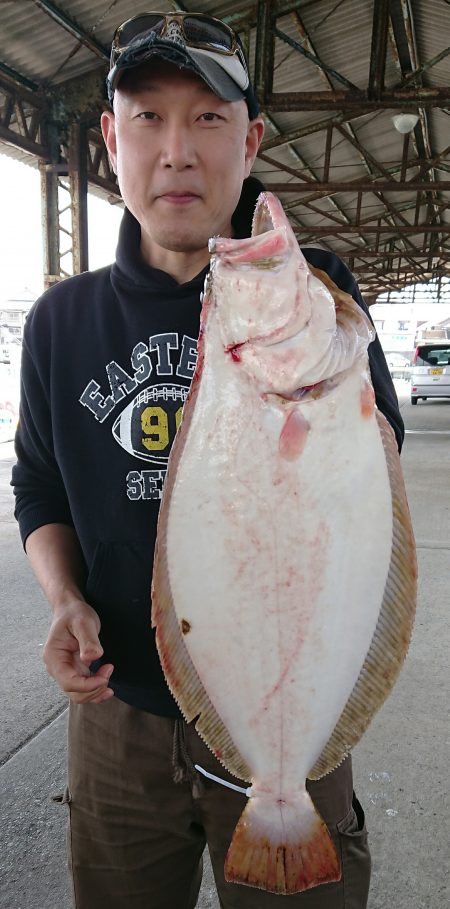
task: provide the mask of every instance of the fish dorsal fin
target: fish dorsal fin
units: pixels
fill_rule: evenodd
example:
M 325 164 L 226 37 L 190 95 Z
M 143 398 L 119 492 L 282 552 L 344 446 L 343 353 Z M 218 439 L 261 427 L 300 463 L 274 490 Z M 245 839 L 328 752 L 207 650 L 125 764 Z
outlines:
M 165 565 L 164 543 L 159 549 L 155 562 L 154 583 L 154 591 L 159 590 L 153 595 L 152 624 L 156 625 L 158 650 L 165 677 L 171 691 L 187 723 L 196 719 L 195 727 L 200 736 L 226 769 L 240 779 L 251 781 L 252 773 L 241 756 L 207 694 L 186 647 L 166 580 L 168 576 Z
M 195 728 L 206 744 L 226 769 L 240 779 L 251 781 L 252 773 L 233 742 L 229 733 L 213 705 L 205 689 L 189 654 L 184 638 L 188 630 L 178 619 L 172 597 L 167 559 L 167 536 L 169 509 L 179 462 L 182 456 L 192 417 L 198 384 L 194 377 L 191 388 L 191 407 L 186 409 L 172 449 L 159 516 L 152 584 L 152 627 L 156 627 L 156 642 L 161 663 L 167 683 L 186 721 L 190 722 L 196 719 Z M 199 345 L 199 360 L 203 357 L 203 340 Z
M 349 293 L 340 289 L 325 271 L 314 266 L 307 262 L 309 271 L 323 283 L 330 292 L 334 300 L 336 306 L 344 304 L 352 306 L 358 306 L 357 302 L 354 299 Z
M 345 327 L 349 323 L 353 325 L 357 332 L 363 336 L 367 335 L 367 343 L 373 340 L 376 335 L 375 329 L 370 318 L 353 297 L 347 292 L 340 289 L 326 272 L 313 266 L 308 263 L 308 267 L 311 273 L 325 285 L 332 297 L 335 305 L 336 319 L 337 326 Z
M 359 740 L 369 725 L 375 713 L 387 698 L 398 676 L 409 646 L 415 611 L 417 579 L 416 552 L 408 505 L 396 442 L 392 429 L 383 415 L 377 410 L 376 415 L 385 453 L 391 489 L 393 520 L 393 535 L 390 565 L 380 614 L 370 647 L 351 695 L 325 748 L 308 775 L 308 779 L 318 779 L 336 768 Z

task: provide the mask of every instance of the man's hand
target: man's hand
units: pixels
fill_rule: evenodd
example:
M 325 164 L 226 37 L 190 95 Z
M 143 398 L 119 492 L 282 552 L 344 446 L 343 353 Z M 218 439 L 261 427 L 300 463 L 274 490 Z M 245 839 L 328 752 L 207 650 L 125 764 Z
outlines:
M 100 703 L 113 696 L 113 690 L 107 687 L 113 668 L 112 664 L 105 664 L 93 675 L 89 669 L 90 664 L 102 656 L 103 650 L 99 640 L 100 620 L 93 608 L 85 601 L 82 592 L 84 586 L 85 566 L 79 543 L 73 527 L 55 523 L 39 527 L 29 535 L 26 541 L 26 551 L 34 571 L 53 611 L 53 619 L 43 655 L 44 663 L 48 672 L 72 701 L 79 703 Z
M 113 669 L 112 664 L 105 664 L 94 674 L 90 673 L 89 666 L 95 660 L 100 658 L 103 652 L 98 636 L 100 628 L 100 620 L 95 610 L 82 600 L 77 600 L 61 609 L 55 609 L 54 616 L 43 654 L 44 664 L 48 672 L 73 702 L 80 703 L 100 703 L 110 698 L 114 692 L 107 685 Z

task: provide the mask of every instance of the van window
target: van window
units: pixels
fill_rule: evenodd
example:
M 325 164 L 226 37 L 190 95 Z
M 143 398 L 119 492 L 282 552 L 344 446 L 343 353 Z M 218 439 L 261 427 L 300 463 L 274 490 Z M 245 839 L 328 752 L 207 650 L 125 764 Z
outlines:
M 450 344 L 449 346 L 431 347 L 419 347 L 418 356 L 425 362 L 432 366 L 441 366 L 450 364 Z

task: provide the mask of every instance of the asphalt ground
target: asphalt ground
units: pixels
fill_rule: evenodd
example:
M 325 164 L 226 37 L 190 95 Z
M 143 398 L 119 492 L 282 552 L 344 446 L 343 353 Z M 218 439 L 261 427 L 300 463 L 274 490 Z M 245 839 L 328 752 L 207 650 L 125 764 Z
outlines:
M 412 642 L 404 669 L 393 692 L 354 752 L 355 788 L 366 812 L 373 864 L 369 909 L 442 909 L 450 899 L 449 874 L 450 813 L 448 799 L 450 735 L 448 703 L 449 679 L 450 495 L 450 401 L 421 402 L 415 407 L 410 407 L 407 383 L 398 382 L 398 391 L 407 432 L 402 461 L 418 550 L 419 572 L 418 610 Z M 26 561 L 12 514 L 13 499 L 9 484 L 13 455 L 11 443 L 0 444 L 0 604 L 1 626 L 0 671 L 0 909 L 71 909 L 70 890 L 65 869 L 65 809 L 52 802 L 52 796 L 64 789 L 66 701 L 43 669 L 41 655 L 49 623 L 49 609 Z M 197 909 L 219 909 L 211 871 L 208 862 Z

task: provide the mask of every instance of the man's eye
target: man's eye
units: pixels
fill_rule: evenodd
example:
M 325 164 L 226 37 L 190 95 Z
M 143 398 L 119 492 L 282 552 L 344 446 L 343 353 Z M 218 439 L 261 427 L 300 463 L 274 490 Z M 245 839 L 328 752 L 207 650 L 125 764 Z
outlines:
M 150 111 L 145 111 L 138 114 L 138 118 L 140 119 L 149 120 L 156 120 L 159 116 L 155 113 Z
M 215 120 L 219 120 L 222 119 L 217 113 L 211 112 L 205 112 L 205 113 L 201 115 L 201 119 L 203 119 L 208 122 L 211 122 Z

